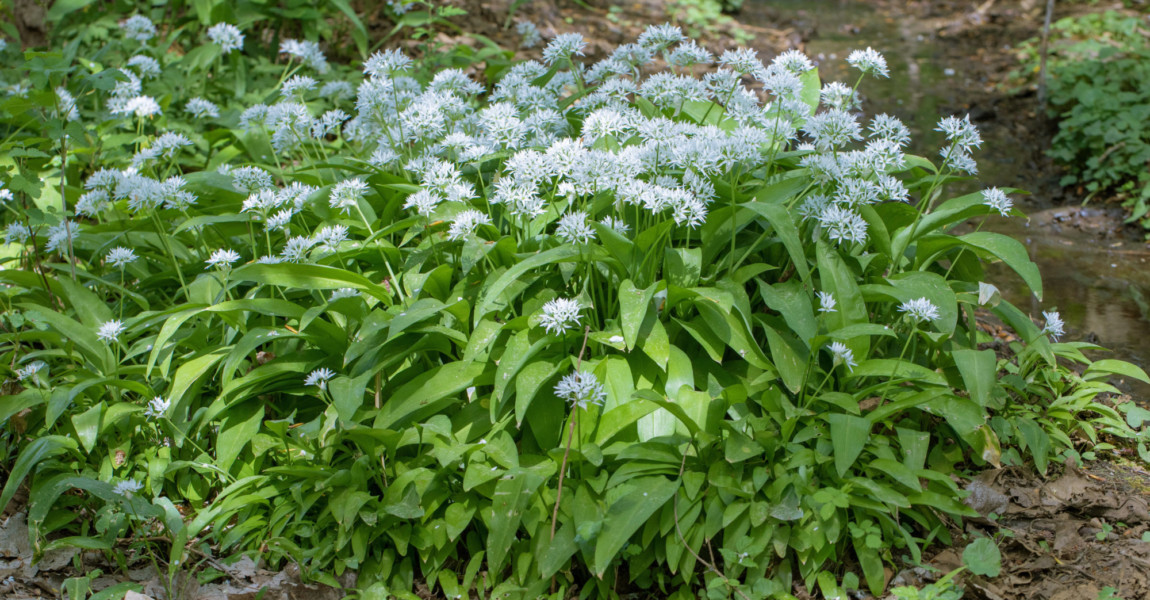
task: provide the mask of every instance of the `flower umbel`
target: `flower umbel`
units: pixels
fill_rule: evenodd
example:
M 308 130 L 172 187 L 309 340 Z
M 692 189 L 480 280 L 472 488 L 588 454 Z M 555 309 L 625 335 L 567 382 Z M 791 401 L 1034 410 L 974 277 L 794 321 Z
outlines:
M 231 265 L 242 258 L 238 253 L 230 249 L 216 249 L 206 261 L 208 268 L 230 269 Z
M 869 47 L 865 50 L 856 50 L 850 53 L 847 59 L 848 64 L 864 73 L 871 73 L 884 78 L 889 78 L 889 72 L 885 58 L 878 52 Z
M 1013 201 L 1003 191 L 996 187 L 992 187 L 982 191 L 985 205 L 999 212 L 1002 217 L 1009 217 L 1013 206 Z
M 932 321 L 938 319 L 940 315 L 938 307 L 924 297 L 920 297 L 903 303 L 899 306 L 899 310 L 907 315 L 917 323 L 925 321 Z
M 1055 311 L 1051 312 L 1043 311 L 1043 316 L 1046 322 L 1042 332 L 1048 334 L 1052 341 L 1058 341 L 1058 338 L 1064 335 L 1064 323 L 1060 316 L 1059 312 Z
M 331 369 L 325 368 L 320 368 L 312 371 L 305 379 L 305 385 L 310 386 L 317 386 L 322 390 L 326 389 L 326 382 L 336 375 Z
M 822 313 L 828 313 L 837 312 L 836 305 L 837 307 L 837 302 L 832 294 L 828 292 L 819 291 L 817 294 L 819 301 L 819 307 L 818 311 Z
M 157 396 L 150 401 L 145 409 L 144 414 L 147 417 L 151 419 L 163 418 L 171 405 L 171 400 Z
M 126 328 L 120 320 L 112 320 L 102 323 L 97 331 L 97 337 L 106 343 L 110 344 L 117 341 L 120 335 L 124 332 Z
M 585 373 L 576 371 L 562 378 L 554 389 L 557 396 L 566 401 L 574 408 L 586 409 L 591 405 L 601 405 L 606 397 L 606 393 L 602 385 L 593 373 Z
M 113 489 L 114 493 L 118 494 L 127 498 L 131 498 L 133 494 L 143 489 L 143 484 L 135 480 L 125 480 L 116 484 Z
M 557 298 L 544 304 L 540 322 L 548 333 L 557 334 L 562 333 L 579 325 L 581 305 L 578 300 L 562 298 Z
M 107 264 L 113 267 L 122 268 L 134 261 L 138 258 L 132 249 L 121 247 L 117 247 L 108 252 L 106 259 Z
M 849 371 L 853 371 L 853 367 L 858 365 L 854 359 L 853 352 L 842 342 L 833 342 L 827 348 L 833 353 L 833 366 L 846 365 Z

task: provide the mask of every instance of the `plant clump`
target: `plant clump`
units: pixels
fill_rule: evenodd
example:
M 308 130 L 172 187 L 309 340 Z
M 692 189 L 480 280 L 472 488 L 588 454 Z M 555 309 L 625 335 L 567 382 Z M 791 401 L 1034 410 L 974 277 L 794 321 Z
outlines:
M 855 93 L 867 75 L 886 76 L 885 59 L 871 48 L 850 56 L 860 76 L 852 85 L 824 83 L 810 60 L 793 50 L 765 62 L 748 49 L 713 55 L 670 25 L 655 26 L 594 65 L 580 62 L 585 40 L 563 33 L 546 45 L 543 62 L 515 62 L 482 84 L 456 68 L 427 72 L 397 50 L 377 51 L 356 68 L 328 61 L 316 42 L 283 39 L 274 47 L 228 23 L 167 33 L 196 48 L 183 55 L 163 49 L 149 20 L 137 15 L 97 53 L 14 53 L 0 119 L 11 164 L 3 174 L 8 253 L 0 278 L 10 383 L 0 416 L 8 477 L 0 506 L 29 484 L 29 523 L 36 542 L 108 549 L 130 537 L 173 574 L 196 555 L 258 552 L 273 564 L 291 561 L 320 582 L 354 569 L 362 597 L 409 597 L 417 579 L 447 596 L 612 597 L 622 587 L 678 597 L 786 598 L 798 585 L 832 597 L 862 587 L 881 594 L 887 569 L 920 562 L 923 546 L 948 538 L 948 522 L 972 515 L 953 477 L 985 464 L 1046 464 L 1077 452 L 1077 443 L 1147 439 L 1102 399 L 1110 373 L 1146 378 L 1127 362 L 1087 360 L 1054 310 L 1041 327 L 984 281 L 983 261 L 1005 261 L 1041 299 L 1041 280 L 1022 243 L 992 232 L 950 233 L 962 221 L 1013 215 L 1007 189 L 947 197 L 947 184 L 975 172 L 979 134 L 969 120 L 946 117 L 940 164 L 904 152 L 910 132 L 894 117 L 862 118 Z M 1015 331 L 1009 354 L 995 355 L 976 319 L 988 312 Z

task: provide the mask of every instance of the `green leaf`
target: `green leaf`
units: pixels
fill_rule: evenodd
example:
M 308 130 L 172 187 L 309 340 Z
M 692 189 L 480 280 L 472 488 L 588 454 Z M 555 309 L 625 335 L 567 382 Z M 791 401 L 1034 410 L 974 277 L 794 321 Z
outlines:
M 500 479 L 495 488 L 491 503 L 491 512 L 487 545 L 487 551 L 489 571 L 495 573 L 500 572 L 504 561 L 516 538 L 521 520 L 532 495 L 544 481 L 543 477 L 530 470 L 516 469 Z
M 780 313 L 787 325 L 798 337 L 801 342 L 809 349 L 812 339 L 817 335 L 818 327 L 810 295 L 804 290 L 798 281 L 792 280 L 780 283 L 768 284 L 759 278 L 758 287 L 761 295 L 768 308 Z
M 634 533 L 640 529 L 652 515 L 662 508 L 672 498 L 679 486 L 679 482 L 656 476 L 635 479 L 623 485 L 617 500 L 610 505 L 607 511 L 602 530 L 596 542 L 592 569 L 599 577 L 603 576 L 620 551 Z
M 376 429 L 390 429 L 445 410 L 449 405 L 458 400 L 458 395 L 469 387 L 480 385 L 478 380 L 485 369 L 483 364 L 471 362 L 452 362 L 432 369 L 419 375 L 396 390 L 389 392 L 387 397 L 372 426 Z M 491 381 L 488 375 L 487 384 Z
M 965 566 L 974 574 L 992 578 L 1000 575 L 1002 559 L 1000 551 L 991 539 L 982 537 L 967 545 L 962 554 L 962 559 Z
M 1014 422 L 1035 462 L 1035 466 L 1042 474 L 1046 473 L 1051 445 L 1050 437 L 1035 420 L 1019 416 Z
M 340 268 L 313 264 L 248 264 L 233 270 L 229 276 L 229 281 L 240 282 L 251 282 L 293 288 L 321 290 L 341 289 L 350 287 L 363 291 L 390 305 L 392 295 L 385 289 L 361 275 Z
M 259 430 L 264 414 L 264 407 L 259 401 L 249 401 L 230 408 L 221 423 L 219 432 L 217 436 L 217 459 L 216 464 L 222 471 L 228 471 L 240 452 L 248 445 Z
M 992 255 L 1002 261 L 1019 275 L 1032 291 L 1038 300 L 1042 301 L 1043 293 L 1041 275 L 1036 264 L 1030 260 L 1028 251 L 1022 243 L 1006 235 L 990 232 L 975 232 L 957 238 L 963 243 L 970 247 L 981 250 Z
M 627 279 L 622 282 L 619 289 L 620 315 L 622 332 L 628 351 L 633 350 L 637 345 L 640 328 L 644 322 L 648 309 L 659 285 L 655 283 L 643 290 L 637 289 L 631 280 Z
M 818 109 L 820 98 L 820 93 L 822 87 L 817 66 L 804 72 L 799 76 L 803 86 L 799 98 L 811 108 L 812 113 Z
M 997 362 L 994 352 L 990 350 L 979 351 L 971 349 L 955 350 L 952 355 L 971 399 L 984 408 L 989 402 L 992 391 L 997 382 L 996 374 Z
M 516 264 L 484 288 L 479 300 L 476 304 L 473 324 L 477 325 L 488 313 L 496 309 L 496 304 L 502 294 L 516 281 L 529 270 L 550 264 L 578 260 L 583 252 L 579 247 L 570 244 L 566 244 L 529 257 Z
M 859 456 L 866 444 L 869 437 L 871 422 L 866 418 L 843 414 L 833 414 L 828 417 L 836 470 L 840 477 L 844 476 Z
M 862 537 L 854 537 L 852 540 L 854 549 L 868 586 L 872 594 L 876 596 L 881 596 L 886 583 L 882 560 L 876 549 L 868 547 Z
M 791 259 L 792 263 L 803 282 L 810 281 L 810 271 L 805 252 L 798 230 L 793 221 L 793 217 L 783 204 L 802 190 L 806 183 L 802 178 L 789 178 L 762 189 L 756 194 L 756 198 L 762 200 L 769 198 L 771 203 L 767 201 L 753 201 L 740 205 L 755 212 L 766 219 L 774 229 Z
M 515 377 L 515 408 L 516 424 L 521 426 L 531 403 L 545 383 L 559 373 L 560 368 L 564 364 L 562 360 L 556 357 L 549 357 L 536 360 L 526 365 Z
M 1146 383 L 1150 383 L 1150 378 L 1142 368 L 1129 362 L 1113 359 L 1104 359 L 1093 362 L 1085 371 L 1085 375 L 1089 375 L 1097 373 L 1102 374 L 1118 375 L 1124 377 L 1128 377 Z
M 8 475 L 6 483 L 0 496 L 0 512 L 4 509 L 12 498 L 20 485 L 34 467 L 51 458 L 70 450 L 77 450 L 77 442 L 71 438 L 59 435 L 48 435 L 34 440 L 21 451 Z

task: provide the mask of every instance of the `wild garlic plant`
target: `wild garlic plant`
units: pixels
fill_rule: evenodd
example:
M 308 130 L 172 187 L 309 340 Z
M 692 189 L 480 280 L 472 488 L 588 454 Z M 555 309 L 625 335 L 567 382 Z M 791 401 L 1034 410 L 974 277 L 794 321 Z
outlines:
M 259 41 L 228 22 L 171 34 L 201 46 L 183 56 L 162 50 L 150 21 L 127 19 L 107 64 L 32 59 L 6 74 L 5 149 L 21 148 L 4 180 L 9 267 L 0 273 L 14 389 L 1 412 L 12 463 L 1 506 L 28 480 L 34 535 L 84 530 L 66 511 L 111 497 L 112 482 L 129 482 L 146 518 L 163 520 L 174 557 L 195 539 L 197 553 L 257 550 L 272 562 L 292 560 L 321 582 L 355 569 L 362 594 L 410 595 L 416 577 L 456 598 L 478 590 L 523 597 L 612 596 L 617 584 L 693 597 L 694 588 L 741 597 L 782 597 L 797 579 L 829 596 L 862 585 L 881 594 L 886 566 L 919 561 L 922 546 L 945 536 L 942 518 L 970 515 L 951 473 L 958 467 L 1034 460 L 1040 465 L 1074 449 L 1075 437 L 1136 438 L 1117 410 L 1097 399 L 1111 373 L 1146 378 L 1126 362 L 1086 360 L 1053 310 L 1041 328 L 986 282 L 981 260 L 1004 260 L 1041 297 L 1041 277 L 1019 242 L 993 232 L 948 233 L 968 218 L 1013 215 L 1007 188 L 947 199 L 946 183 L 975 173 L 980 135 L 967 118 L 944 117 L 941 166 L 906 153 L 911 131 L 892 116 L 863 118 L 857 88 L 889 71 L 880 53 L 868 48 L 847 58 L 860 74 L 852 85 L 821 81 L 815 64 L 795 50 L 764 61 L 751 49 L 714 55 L 671 25 L 653 26 L 597 63 L 585 64 L 583 37 L 564 33 L 545 46 L 542 62 L 520 61 L 486 82 L 451 68 L 421 78 L 419 64 L 395 49 L 371 54 L 358 71 L 330 62 L 314 41 L 282 40 L 277 64 L 259 57 Z M 976 321 L 989 313 L 1015 330 L 1019 340 L 998 356 Z M 860 573 L 841 568 L 845 553 L 855 554 Z M 1057 357 L 1088 368 L 1078 373 L 1058 365 Z

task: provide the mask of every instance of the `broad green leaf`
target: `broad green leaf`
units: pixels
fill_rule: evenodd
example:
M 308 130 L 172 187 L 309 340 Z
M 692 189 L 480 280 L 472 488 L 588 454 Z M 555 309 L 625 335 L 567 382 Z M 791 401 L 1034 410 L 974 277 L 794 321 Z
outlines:
M 621 283 L 619 289 L 620 317 L 622 332 L 628 351 L 633 350 L 638 342 L 639 331 L 645 320 L 652 299 L 657 290 L 658 284 L 653 284 L 645 289 L 641 290 L 635 287 L 629 278 Z
M 993 578 L 998 576 L 1001 571 L 1001 553 L 993 541 L 986 537 L 981 537 L 966 546 L 962 553 L 962 559 L 965 566 L 974 574 Z
M 1030 418 L 1020 417 L 1013 420 L 1035 462 L 1035 466 L 1040 473 L 1046 473 L 1051 445 L 1050 437 L 1036 421 Z
M 624 485 L 626 491 L 621 491 L 617 500 L 608 507 L 602 530 L 596 541 L 592 571 L 602 577 L 629 539 L 658 511 L 672 498 L 679 486 L 679 482 L 655 476 L 636 479 Z
M 432 369 L 419 375 L 399 388 L 386 395 L 381 409 L 376 417 L 373 427 L 377 429 L 389 429 L 401 426 L 423 417 L 441 412 L 458 400 L 459 394 L 469 387 L 481 385 L 481 376 L 484 370 L 484 364 L 471 362 L 452 362 Z M 487 385 L 492 381 L 488 375 Z
M 347 288 L 354 288 L 365 292 L 390 305 L 392 295 L 385 288 L 372 282 L 363 276 L 340 268 L 313 264 L 284 264 L 248 264 L 233 270 L 229 276 L 229 280 L 238 282 L 243 281 L 301 289 L 327 290 Z
M 242 450 L 248 445 L 259 430 L 264 414 L 264 407 L 258 401 L 250 401 L 230 408 L 221 423 L 216 445 L 217 451 L 216 466 L 227 472 Z
M 48 435 L 35 439 L 23 448 L 12 467 L 0 497 L 0 510 L 7 506 L 21 484 L 34 467 L 51 458 L 68 451 L 77 449 L 77 442 L 69 437 L 58 435 Z
M 988 405 L 992 391 L 997 382 L 996 372 L 997 362 L 994 352 L 990 350 L 961 349 L 954 351 L 952 355 L 971 399 L 983 407 Z
M 1150 383 L 1150 378 L 1142 368 L 1129 362 L 1113 359 L 1102 359 L 1094 362 L 1087 367 L 1084 375 L 1091 375 L 1097 373 L 1115 375 L 1131 378 L 1146 383 Z
M 757 284 L 764 303 L 771 309 L 780 313 L 786 323 L 806 347 L 810 348 L 811 341 L 816 335 L 818 331 L 814 310 L 809 293 L 803 289 L 799 281 L 791 280 L 780 283 L 768 284 L 760 279 Z
M 871 423 L 866 418 L 843 414 L 833 414 L 828 416 L 832 446 L 833 447 L 836 471 L 840 477 L 844 476 L 859 456 L 868 441 Z
M 488 525 L 487 552 L 489 571 L 499 572 L 508 553 L 517 537 L 518 529 L 532 495 L 544 481 L 543 477 L 529 470 L 516 469 L 500 479 L 495 488 L 491 503 L 491 515 Z
M 475 308 L 473 322 L 476 326 L 488 313 L 497 309 L 496 304 L 507 289 L 529 270 L 556 263 L 578 260 L 584 252 L 578 246 L 566 244 L 529 257 L 519 262 L 496 279 L 485 286 Z
M 556 357 L 548 357 L 535 360 L 526 365 L 515 377 L 515 410 L 516 424 L 521 425 L 531 403 L 547 381 L 559 374 L 563 361 Z

